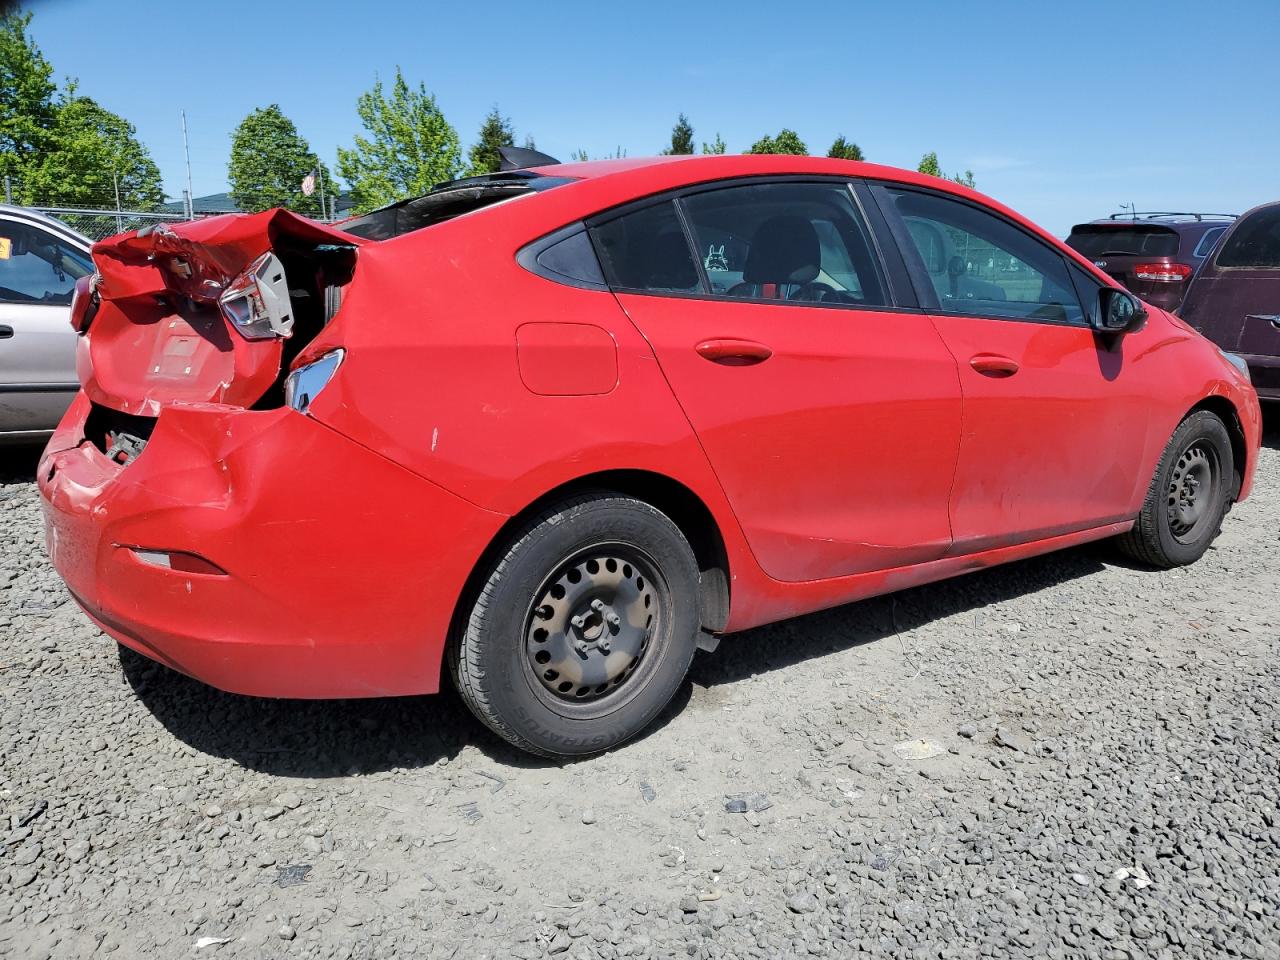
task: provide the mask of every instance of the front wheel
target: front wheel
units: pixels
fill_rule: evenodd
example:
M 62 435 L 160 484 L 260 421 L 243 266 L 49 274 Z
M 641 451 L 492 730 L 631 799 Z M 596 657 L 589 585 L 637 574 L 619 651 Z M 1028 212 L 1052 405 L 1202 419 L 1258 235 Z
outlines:
M 1198 410 L 1180 424 L 1165 450 L 1134 528 L 1119 538 L 1120 548 L 1135 559 L 1155 567 L 1169 568 L 1194 562 L 1201 557 L 1218 534 L 1232 495 L 1234 468 L 1232 445 L 1225 426 L 1214 413 Z
M 552 507 L 517 532 L 478 588 L 470 614 L 451 643 L 449 660 L 458 690 L 474 714 L 497 734 L 523 750 L 545 756 L 581 756 L 609 749 L 642 731 L 669 702 L 687 673 L 699 633 L 697 564 L 686 538 L 668 517 L 642 501 L 604 492 L 576 498 Z

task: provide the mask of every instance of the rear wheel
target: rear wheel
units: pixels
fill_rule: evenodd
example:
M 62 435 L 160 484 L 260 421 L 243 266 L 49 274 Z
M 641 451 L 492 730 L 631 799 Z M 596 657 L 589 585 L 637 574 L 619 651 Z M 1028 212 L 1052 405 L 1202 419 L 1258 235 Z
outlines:
M 629 498 L 602 493 L 568 500 L 538 516 L 518 532 L 479 588 L 470 614 L 453 641 L 449 658 L 458 690 L 475 715 L 500 736 L 524 750 L 546 756 L 579 756 L 606 750 L 639 733 L 666 706 L 684 678 L 696 647 L 698 566 L 687 540 L 671 520 L 648 504 Z
M 1167 568 L 1191 563 L 1200 558 L 1218 534 L 1231 497 L 1231 480 L 1234 476 L 1233 450 L 1226 428 L 1216 414 L 1198 410 L 1180 424 L 1165 450 L 1137 521 L 1131 531 L 1119 538 L 1120 547 L 1133 558 L 1156 567 Z

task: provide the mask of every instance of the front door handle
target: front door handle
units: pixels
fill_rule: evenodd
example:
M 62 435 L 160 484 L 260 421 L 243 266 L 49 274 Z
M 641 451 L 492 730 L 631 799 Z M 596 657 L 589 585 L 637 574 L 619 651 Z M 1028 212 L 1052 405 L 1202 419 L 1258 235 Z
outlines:
M 0 339 L 8 339 L 14 337 L 14 329 L 8 325 L 0 325 Z
M 996 378 L 1001 378 L 1011 376 L 1019 371 L 1019 364 L 1014 360 L 1008 357 L 992 354 L 980 354 L 971 358 L 970 365 L 977 372 L 985 376 Z
M 1246 315 L 1246 319 L 1251 320 L 1259 320 L 1268 322 L 1279 330 L 1280 328 L 1280 315 L 1266 315 L 1255 314 L 1251 315 Z
M 763 362 L 772 356 L 772 350 L 768 346 L 754 341 L 730 338 L 705 340 L 695 346 L 695 350 L 705 359 L 724 366 L 749 366 Z

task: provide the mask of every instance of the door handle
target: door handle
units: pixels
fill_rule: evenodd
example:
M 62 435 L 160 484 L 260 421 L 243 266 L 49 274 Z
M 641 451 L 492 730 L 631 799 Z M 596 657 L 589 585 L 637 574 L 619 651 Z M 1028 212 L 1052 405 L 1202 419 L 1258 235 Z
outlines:
M 766 345 L 749 340 L 726 338 L 707 340 L 697 344 L 695 349 L 700 356 L 712 362 L 726 366 L 748 366 L 760 363 L 772 357 L 772 350 Z
M 970 365 L 977 372 L 985 376 L 996 378 L 1002 378 L 1011 376 L 1020 370 L 1019 365 L 1014 359 L 1003 356 L 991 354 L 980 354 L 971 358 Z
M 1246 315 L 1246 319 L 1253 320 L 1259 320 L 1268 322 L 1280 331 L 1280 315 L 1271 315 L 1253 314 L 1251 315 Z
M 0 325 L 0 339 L 8 339 L 14 337 L 14 331 L 12 327 L 8 325 Z

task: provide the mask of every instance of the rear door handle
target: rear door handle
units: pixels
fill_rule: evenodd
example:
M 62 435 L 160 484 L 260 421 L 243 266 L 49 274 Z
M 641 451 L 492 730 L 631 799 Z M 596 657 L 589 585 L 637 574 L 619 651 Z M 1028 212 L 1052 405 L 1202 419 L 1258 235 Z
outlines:
M 8 339 L 14 337 L 14 329 L 8 325 L 0 325 L 0 339 Z
M 992 354 L 980 354 L 971 358 L 970 365 L 975 371 L 988 377 L 999 378 L 1011 376 L 1020 370 L 1019 365 L 1015 360 L 1004 356 Z
M 745 339 L 723 338 L 707 340 L 697 344 L 695 350 L 705 359 L 724 366 L 749 366 L 763 362 L 772 356 L 772 349 L 763 344 Z

